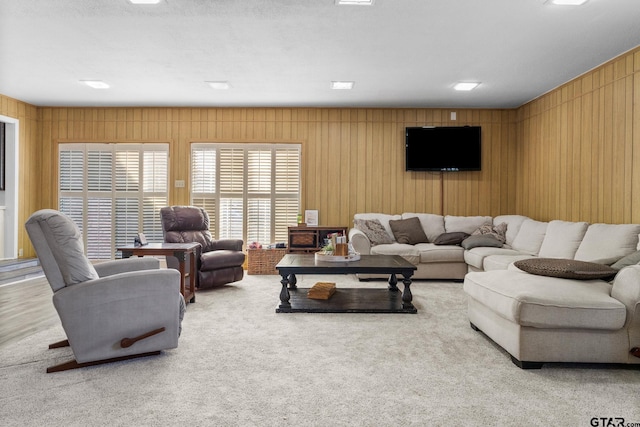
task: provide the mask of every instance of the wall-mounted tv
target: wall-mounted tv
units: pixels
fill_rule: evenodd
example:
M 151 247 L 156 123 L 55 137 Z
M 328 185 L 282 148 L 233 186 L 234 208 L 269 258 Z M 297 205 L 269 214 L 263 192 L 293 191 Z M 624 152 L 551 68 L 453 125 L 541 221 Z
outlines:
M 477 126 L 447 127 L 426 127 L 407 127 L 405 140 L 406 154 L 406 171 L 444 171 L 448 172 L 463 171 L 481 171 L 481 127 Z

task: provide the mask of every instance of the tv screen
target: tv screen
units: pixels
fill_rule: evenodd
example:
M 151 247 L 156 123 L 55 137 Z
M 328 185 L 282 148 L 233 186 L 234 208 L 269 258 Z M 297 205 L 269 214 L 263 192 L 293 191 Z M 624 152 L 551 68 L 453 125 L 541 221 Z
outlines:
M 406 148 L 406 171 L 481 171 L 481 126 L 464 126 L 462 127 L 407 127 L 405 144 Z

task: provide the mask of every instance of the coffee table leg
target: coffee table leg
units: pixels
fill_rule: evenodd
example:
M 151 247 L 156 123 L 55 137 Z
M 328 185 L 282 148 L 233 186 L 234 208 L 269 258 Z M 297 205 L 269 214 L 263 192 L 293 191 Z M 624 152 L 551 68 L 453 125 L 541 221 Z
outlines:
M 291 305 L 289 301 L 290 300 L 290 296 L 288 288 L 289 281 L 288 276 L 283 274 L 282 276 L 281 274 L 282 280 L 281 279 L 282 288 L 280 294 L 280 300 L 281 302 L 279 308 L 282 309 L 290 309 Z
M 388 290 L 396 292 L 400 290 L 398 289 L 397 284 L 397 278 L 395 273 L 392 273 L 389 278 L 388 283 L 389 283 Z
M 404 290 L 402 295 L 403 307 L 404 308 L 413 308 L 412 299 L 412 294 L 410 289 L 411 281 L 410 275 L 404 275 L 403 273 L 403 278 Z
M 295 275 L 296 274 L 290 274 L 288 277 L 289 289 L 296 289 L 297 287 L 297 279 Z

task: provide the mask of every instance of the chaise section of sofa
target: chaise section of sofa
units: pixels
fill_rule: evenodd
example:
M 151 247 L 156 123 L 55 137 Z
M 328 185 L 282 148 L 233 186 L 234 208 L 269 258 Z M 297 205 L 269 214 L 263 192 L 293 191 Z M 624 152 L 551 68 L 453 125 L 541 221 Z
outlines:
M 640 266 L 625 267 L 617 274 L 612 284 L 603 280 L 576 280 L 534 275 L 511 269 L 507 270 L 469 273 L 465 279 L 463 288 L 468 298 L 468 315 L 472 328 L 481 331 L 510 354 L 514 363 L 522 368 L 540 368 L 543 363 L 551 362 L 640 364 L 640 304 Z

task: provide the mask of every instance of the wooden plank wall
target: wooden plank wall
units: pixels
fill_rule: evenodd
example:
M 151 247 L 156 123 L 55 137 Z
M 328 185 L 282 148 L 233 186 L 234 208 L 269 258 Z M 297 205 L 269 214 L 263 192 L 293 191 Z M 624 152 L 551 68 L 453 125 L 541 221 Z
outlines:
M 515 168 L 517 127 L 516 110 L 368 109 L 282 108 L 39 108 L 42 161 L 42 192 L 40 199 L 44 207 L 56 207 L 56 155 L 58 142 L 170 142 L 170 183 L 177 179 L 187 181 L 185 189 L 171 188 L 170 204 L 189 204 L 189 159 L 191 143 L 207 141 L 228 142 L 300 142 L 303 148 L 303 192 L 302 209 L 319 209 L 319 224 L 351 226 L 354 213 L 362 212 L 398 213 L 415 211 L 462 215 L 492 215 L 515 212 Z M 483 130 L 483 172 L 445 173 L 441 181 L 441 175 L 424 172 L 406 172 L 404 162 L 404 127 L 424 125 L 481 125 Z M 457 111 L 457 121 L 449 121 L 451 111 Z
M 56 177 L 57 143 L 65 141 L 100 142 L 168 142 L 171 146 L 171 180 L 182 179 L 189 183 L 189 147 L 192 142 L 300 142 L 303 146 L 303 209 L 319 209 L 322 225 L 350 225 L 353 214 L 359 212 L 399 213 L 412 211 L 464 215 L 491 215 L 518 213 L 542 220 L 560 219 L 618 223 L 640 222 L 640 53 L 640 46 L 515 110 L 247 108 L 63 108 L 37 107 L 0 95 L 0 114 L 20 119 L 20 193 L 19 220 L 22 224 L 35 209 L 57 206 Z M 483 171 L 440 175 L 404 171 L 403 127 L 422 125 L 479 125 L 483 127 Z M 170 189 L 171 204 L 189 203 L 188 186 L 184 189 Z M 22 229 L 19 242 L 27 257 L 34 255 Z M 458 121 L 449 121 L 451 111 L 457 111 Z
M 39 151 L 39 144 L 37 116 L 37 107 L 0 94 L 0 114 L 9 117 L 19 119 L 18 161 L 19 159 L 18 184 L 19 189 L 18 204 L 18 248 L 24 249 L 24 256 L 31 257 L 35 256 L 29 240 L 23 226 L 29 216 L 40 207 L 41 185 L 42 180 L 39 174 L 42 158 Z
M 518 157 L 517 212 L 541 220 L 559 219 L 577 221 L 617 223 L 640 222 L 640 48 L 636 48 L 544 95 L 518 109 Z

